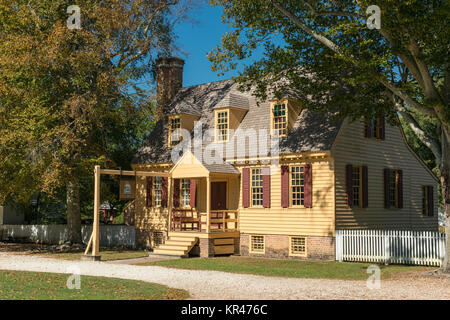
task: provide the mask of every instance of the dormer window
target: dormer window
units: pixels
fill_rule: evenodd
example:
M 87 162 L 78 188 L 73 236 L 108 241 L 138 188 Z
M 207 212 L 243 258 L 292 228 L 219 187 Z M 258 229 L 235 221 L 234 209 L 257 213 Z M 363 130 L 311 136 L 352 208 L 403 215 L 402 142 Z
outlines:
M 287 104 L 288 103 L 285 102 L 281 103 L 276 103 L 272 104 L 272 114 L 271 112 L 272 118 L 272 134 L 274 135 L 278 135 L 279 137 L 283 137 L 287 135 L 288 113 L 287 108 Z
M 180 133 L 175 131 L 178 129 L 181 129 L 181 118 L 176 116 L 169 118 L 169 137 L 168 141 L 169 143 L 169 147 L 171 147 L 175 146 L 180 142 L 181 138 Z
M 369 118 L 365 117 L 364 121 L 365 127 L 364 134 L 366 138 L 375 138 L 380 140 L 384 140 L 385 138 L 385 120 L 383 117 L 379 117 Z
M 229 122 L 229 111 L 227 110 L 217 110 L 215 114 L 215 123 L 216 133 L 215 137 L 216 142 L 225 142 L 228 140 Z

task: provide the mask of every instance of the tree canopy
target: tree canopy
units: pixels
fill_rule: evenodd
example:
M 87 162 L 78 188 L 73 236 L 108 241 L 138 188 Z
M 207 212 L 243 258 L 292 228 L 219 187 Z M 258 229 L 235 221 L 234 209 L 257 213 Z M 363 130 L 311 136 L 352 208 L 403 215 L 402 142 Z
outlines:
M 394 124 L 399 124 L 398 117 L 429 151 L 438 165 L 448 226 L 450 223 L 450 122 L 449 93 L 450 89 L 448 21 L 450 5 L 447 0 L 410 0 L 406 1 L 386 0 L 366 1 L 342 0 L 338 1 L 286 0 L 282 1 L 248 0 L 212 0 L 212 4 L 224 6 L 223 21 L 229 23 L 234 30 L 224 35 L 220 44 L 209 55 L 213 70 L 222 73 L 237 67 L 238 62 L 248 58 L 259 48 L 264 48 L 264 57 L 246 66 L 236 79 L 244 90 L 255 84 L 257 88 L 255 95 L 264 99 L 270 91 L 280 96 L 288 89 L 296 92 L 299 97 L 310 97 L 302 100 L 304 107 L 323 112 L 336 111 L 339 118 L 359 119 L 363 116 L 384 116 Z M 375 4 L 380 10 L 380 29 L 368 28 L 365 21 L 374 14 L 366 9 Z M 447 257 L 445 268 L 450 272 L 450 261 Z M 447 239 L 450 238 L 450 226 L 447 229 Z
M 51 194 L 66 186 L 69 229 L 77 231 L 72 239 L 79 242 L 79 178 L 91 174 L 94 164 L 117 167 L 130 160 L 130 155 L 152 122 L 153 101 L 151 88 L 155 57 L 169 54 L 174 48 L 173 25 L 183 18 L 190 5 L 189 1 L 108 0 L 104 1 L 87 0 L 78 1 L 80 16 L 81 28 L 69 28 L 71 12 L 67 9 L 78 2 L 63 0 L 0 0 L 0 186 L 0 203 L 9 197 L 26 200 L 37 190 Z

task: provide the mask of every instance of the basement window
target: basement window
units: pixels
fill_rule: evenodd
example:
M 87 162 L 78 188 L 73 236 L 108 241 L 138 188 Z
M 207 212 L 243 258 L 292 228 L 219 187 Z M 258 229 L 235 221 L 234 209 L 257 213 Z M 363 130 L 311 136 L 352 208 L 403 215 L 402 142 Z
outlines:
M 306 237 L 290 237 L 290 251 L 289 251 L 291 256 L 306 256 Z
M 164 244 L 164 236 L 163 232 L 156 231 L 158 232 L 153 232 L 153 237 L 154 245 L 156 246 L 160 246 L 158 245 Z
M 250 241 L 250 252 L 253 253 L 264 253 L 265 251 L 265 241 L 264 236 L 260 235 L 252 235 Z

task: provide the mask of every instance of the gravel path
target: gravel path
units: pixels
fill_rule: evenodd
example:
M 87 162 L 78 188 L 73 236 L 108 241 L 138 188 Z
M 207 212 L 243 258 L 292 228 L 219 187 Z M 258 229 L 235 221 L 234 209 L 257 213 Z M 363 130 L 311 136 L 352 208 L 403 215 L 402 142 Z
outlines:
M 69 273 L 67 268 L 78 265 L 83 275 L 110 277 L 148 281 L 186 290 L 190 292 L 192 299 L 446 299 L 450 299 L 450 279 L 421 276 L 392 280 L 381 281 L 381 289 L 368 290 L 365 281 L 352 281 L 321 279 L 298 279 L 269 277 L 228 273 L 213 271 L 203 271 L 172 269 L 154 266 L 137 266 L 104 262 L 70 261 L 32 256 L 0 253 L 0 270 L 16 270 L 59 273 Z

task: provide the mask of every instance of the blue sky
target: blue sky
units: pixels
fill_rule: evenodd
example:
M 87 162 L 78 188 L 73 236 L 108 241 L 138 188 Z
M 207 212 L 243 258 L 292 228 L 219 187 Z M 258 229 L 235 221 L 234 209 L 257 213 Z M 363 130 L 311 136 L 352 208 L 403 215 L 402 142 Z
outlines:
M 211 71 L 211 65 L 206 56 L 208 52 L 215 48 L 220 42 L 221 37 L 225 32 L 233 30 L 221 22 L 222 10 L 220 7 L 212 7 L 206 4 L 192 12 L 192 16 L 198 22 L 194 24 L 186 22 L 178 25 L 175 31 L 178 37 L 177 44 L 181 50 L 187 53 L 187 55 L 178 55 L 185 60 L 183 86 L 189 86 L 214 81 L 227 79 L 237 75 L 236 71 L 227 73 L 225 76 L 220 77 L 215 73 Z M 238 69 L 242 70 L 245 64 L 241 64 Z M 256 54 L 254 58 L 259 57 Z

